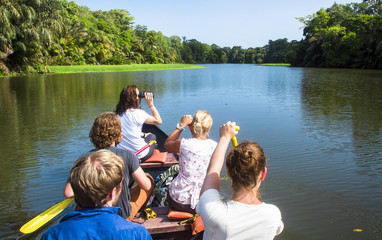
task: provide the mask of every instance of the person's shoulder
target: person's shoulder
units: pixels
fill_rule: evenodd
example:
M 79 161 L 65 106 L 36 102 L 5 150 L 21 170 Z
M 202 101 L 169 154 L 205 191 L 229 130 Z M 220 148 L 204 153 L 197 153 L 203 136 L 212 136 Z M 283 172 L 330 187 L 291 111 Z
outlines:
M 41 239 L 44 240 L 46 240 L 57 239 L 56 234 L 57 236 L 56 231 L 57 226 L 58 225 L 54 226 L 47 230 L 43 235 Z
M 202 145 L 203 147 L 203 143 L 199 140 L 195 138 L 182 138 L 181 141 L 180 148 L 186 151 L 190 151 L 193 152 L 195 151 L 195 148 L 201 148 Z
M 145 111 L 141 109 L 138 110 L 140 110 L 140 114 L 145 117 L 147 117 L 151 115 Z
M 276 205 L 263 202 L 261 205 L 261 207 L 271 214 L 275 216 L 281 216 L 281 212 L 279 208 Z
M 280 209 L 276 206 L 272 204 L 263 203 L 261 204 L 263 209 L 262 214 L 264 217 L 264 223 L 270 226 L 274 226 L 275 228 L 275 235 L 279 235 L 283 230 L 284 228 L 284 224 L 282 220 L 282 217 Z
M 189 148 L 192 144 L 194 140 L 192 139 L 194 138 L 180 138 L 180 148 L 182 149 Z
M 131 111 L 129 112 L 135 115 L 136 114 L 147 114 L 146 111 L 142 110 L 144 109 L 137 108 L 135 109 L 128 109 Z
M 125 163 L 126 164 L 130 164 L 128 165 L 135 164 L 133 165 L 138 164 L 138 166 L 140 162 L 137 156 L 132 152 L 126 149 L 124 149 L 116 147 L 109 147 L 107 149 L 113 152 L 117 155 L 122 157 Z
M 135 109 L 133 110 L 135 111 L 131 112 L 132 118 L 136 121 L 144 123 L 143 122 L 151 115 L 149 114 L 145 111 L 141 109 Z
M 134 153 L 133 153 L 130 151 L 126 149 L 116 147 L 112 146 L 110 147 L 107 148 L 107 149 L 113 152 L 118 155 L 122 156 L 126 155 L 127 156 L 131 156 L 131 157 L 135 156 Z
M 70 221 L 68 222 L 64 221 L 57 224 L 48 229 L 43 235 L 41 239 L 43 240 L 47 240 L 56 239 L 54 240 L 60 239 L 64 239 L 68 237 L 68 235 L 67 234 L 71 232 L 73 228 L 73 226 Z
M 217 142 L 211 139 L 207 139 L 207 140 L 209 143 L 211 145 L 215 147 L 217 146 Z
M 202 198 L 211 200 L 211 198 L 218 199 L 222 198 L 221 197 L 221 196 L 218 190 L 213 188 L 210 188 L 203 192 L 203 194 L 199 197 Z
M 219 191 L 215 189 L 208 189 L 201 195 L 198 203 L 196 207 L 196 212 L 200 214 L 202 217 L 204 222 L 205 217 L 209 221 L 216 222 L 220 222 L 225 220 L 228 215 L 227 214 L 229 213 L 229 209 L 228 205 L 229 205 L 222 195 L 220 195 Z
M 126 221 L 126 220 L 119 216 L 117 217 L 119 217 L 116 223 L 119 226 L 116 226 L 118 232 L 117 234 L 128 239 L 137 239 L 135 240 L 144 239 L 151 239 L 150 235 L 145 227 L 139 224 L 130 221 Z
M 121 148 L 115 147 L 109 147 L 108 149 L 118 155 L 124 157 L 122 158 L 126 158 L 125 161 L 131 159 L 135 159 L 137 158 L 135 154 L 129 150 Z
M 191 141 L 192 141 L 193 138 L 181 138 L 181 144 L 188 143 Z
M 142 115 L 147 114 L 145 111 L 139 108 L 132 108 L 128 109 L 123 113 L 121 117 L 124 118 L 122 117 L 134 118 L 138 115 Z

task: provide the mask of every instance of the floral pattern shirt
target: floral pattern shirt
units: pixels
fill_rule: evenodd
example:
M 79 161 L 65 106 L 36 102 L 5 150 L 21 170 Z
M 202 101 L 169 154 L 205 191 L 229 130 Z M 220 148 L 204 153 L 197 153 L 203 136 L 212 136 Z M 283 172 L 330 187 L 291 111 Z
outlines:
M 217 145 L 215 141 L 209 139 L 205 140 L 201 140 L 194 138 L 182 139 L 181 142 L 180 149 L 179 172 L 177 176 L 171 183 L 169 187 L 169 195 L 177 202 L 186 205 L 191 205 L 194 210 L 199 199 L 199 194 L 205 178 L 208 165 L 209 165 L 210 159 Z

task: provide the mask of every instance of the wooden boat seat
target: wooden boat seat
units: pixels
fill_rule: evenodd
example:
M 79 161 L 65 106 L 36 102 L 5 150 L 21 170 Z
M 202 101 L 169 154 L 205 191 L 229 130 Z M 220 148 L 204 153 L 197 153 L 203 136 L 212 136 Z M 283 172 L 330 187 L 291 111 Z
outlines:
M 144 162 L 140 165 L 144 171 L 144 172 L 148 173 L 155 179 L 162 173 L 172 166 L 178 164 L 178 158 L 177 154 L 173 153 L 167 153 L 166 161 L 164 163 L 160 162 Z
M 159 168 L 168 168 L 179 163 L 177 159 L 177 155 L 173 153 L 167 153 L 166 157 L 166 161 L 164 163 L 160 162 L 144 162 L 139 165 L 143 168 L 141 169 Z
M 168 211 L 168 206 L 164 207 L 153 207 L 152 210 L 157 214 L 157 218 L 147 220 L 145 214 L 141 212 L 140 216 L 134 218 L 132 221 L 140 224 L 144 226 L 149 232 L 153 239 L 170 239 L 168 238 L 175 239 L 190 239 L 192 236 L 192 232 L 190 223 L 186 223 L 183 225 L 178 224 L 180 221 L 169 220 L 167 217 Z

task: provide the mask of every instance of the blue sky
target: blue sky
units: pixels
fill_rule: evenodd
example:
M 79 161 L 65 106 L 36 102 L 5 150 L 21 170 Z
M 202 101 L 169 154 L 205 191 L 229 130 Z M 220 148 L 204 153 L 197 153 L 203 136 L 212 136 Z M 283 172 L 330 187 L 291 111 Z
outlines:
M 216 44 L 221 47 L 225 47 L 242 46 L 243 48 L 256 47 L 261 47 L 267 44 L 269 40 L 276 40 L 280 38 L 286 38 L 290 41 L 303 39 L 302 30 L 303 24 L 298 21 L 295 17 L 305 17 L 314 13 L 321 8 L 327 8 L 333 5 L 334 3 L 343 4 L 354 2 L 362 2 L 362 0 L 355 0 L 351 1 L 343 0 L 271 0 L 267 1 L 249 0 L 239 0 L 235 1 L 221 0 L 195 0 L 191 1 L 173 0 L 127 0 L 123 1 L 119 0 L 73 0 L 79 5 L 88 7 L 92 10 L 100 10 L 120 9 L 127 10 L 134 19 L 135 24 L 144 25 L 150 30 L 159 31 L 168 37 L 176 35 L 182 38 L 184 36 L 188 39 L 195 39 L 203 43 L 212 44 Z

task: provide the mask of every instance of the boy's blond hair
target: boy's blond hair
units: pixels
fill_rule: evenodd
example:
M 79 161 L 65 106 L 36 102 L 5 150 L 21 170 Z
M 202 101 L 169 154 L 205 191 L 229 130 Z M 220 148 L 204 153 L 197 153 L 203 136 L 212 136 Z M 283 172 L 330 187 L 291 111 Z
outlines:
M 77 205 L 83 208 L 97 208 L 102 207 L 109 201 L 108 196 L 116 186 L 118 190 L 123 179 L 123 175 L 124 163 L 121 157 L 108 150 L 100 150 L 98 151 L 92 152 L 80 157 L 73 166 L 71 170 L 69 180 L 72 187 Z

